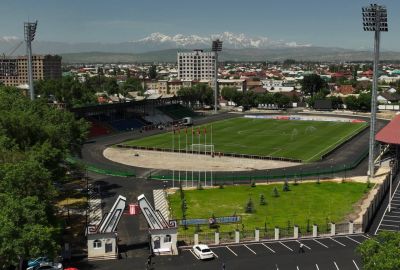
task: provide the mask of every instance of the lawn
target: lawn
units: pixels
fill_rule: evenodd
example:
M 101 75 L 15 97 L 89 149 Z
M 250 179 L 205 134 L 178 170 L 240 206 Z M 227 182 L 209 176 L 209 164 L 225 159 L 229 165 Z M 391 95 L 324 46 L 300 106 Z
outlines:
M 266 222 L 267 228 L 272 228 L 276 226 L 283 227 L 287 227 L 289 221 L 291 225 L 296 224 L 304 228 L 307 223 L 325 225 L 327 221 L 336 223 L 347 222 L 346 216 L 353 212 L 354 206 L 363 196 L 367 188 L 367 184 L 348 182 L 343 183 L 333 182 L 321 182 L 321 184 L 311 183 L 303 183 L 296 185 L 290 185 L 290 191 L 283 192 L 283 184 L 259 185 L 255 187 L 248 186 L 225 186 L 223 189 L 219 188 L 199 190 L 188 190 L 184 191 L 185 198 L 187 205 L 187 219 L 194 218 L 210 218 L 213 214 L 216 217 L 238 215 L 242 216 L 242 221 L 246 229 L 263 228 Z M 178 219 L 182 219 L 181 201 L 180 192 L 178 191 L 168 197 L 173 218 Z M 245 213 L 245 207 L 250 197 L 254 204 L 254 213 Z M 235 229 L 237 225 L 222 225 L 219 231 L 227 231 Z M 260 205 L 260 194 L 264 195 L 266 201 L 266 205 Z M 276 186 L 279 193 L 279 197 L 273 197 L 273 191 Z M 207 226 L 201 229 L 207 230 Z M 189 230 L 195 230 L 191 226 Z
M 148 147 L 154 147 L 166 149 L 179 148 L 183 151 L 191 151 L 191 144 L 207 144 L 211 144 L 211 128 L 213 133 L 212 140 L 216 152 L 268 156 L 289 158 L 302 160 L 304 162 L 311 162 L 321 159 L 321 156 L 333 149 L 348 138 L 359 132 L 366 127 L 366 123 L 331 122 L 315 121 L 291 121 L 268 119 L 235 118 L 216 122 L 198 127 L 194 127 L 194 136 L 190 127 L 187 131 L 182 128 L 179 133 L 176 131 L 174 137 L 172 131 L 165 133 L 131 141 L 125 142 L 126 145 Z M 206 128 L 206 135 L 203 133 Z M 200 130 L 200 136 L 197 135 Z

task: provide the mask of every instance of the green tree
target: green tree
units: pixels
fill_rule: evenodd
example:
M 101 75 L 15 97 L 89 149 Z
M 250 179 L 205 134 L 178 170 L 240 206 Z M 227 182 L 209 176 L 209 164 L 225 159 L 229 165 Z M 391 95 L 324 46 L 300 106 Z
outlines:
M 305 75 L 302 81 L 301 82 L 302 90 L 303 92 L 312 96 L 324 88 L 326 88 L 326 81 L 316 74 L 311 74 L 309 75 Z
M 223 87 L 221 91 L 221 95 L 225 100 L 232 101 L 234 96 L 237 91 L 237 89 L 233 87 Z
M 253 213 L 255 209 L 254 210 L 254 205 L 252 200 L 250 197 L 246 205 L 245 210 L 246 213 Z
M 400 260 L 398 254 L 400 254 L 400 234 L 395 232 L 380 232 L 378 235 L 371 239 L 364 241 L 361 245 L 357 247 L 357 252 L 361 257 L 363 265 L 363 269 L 368 270 L 395 270 L 400 269 Z
M 279 193 L 277 187 L 274 187 L 273 192 L 273 197 L 279 197 Z
M 287 180 L 285 180 L 283 187 L 283 191 L 285 192 L 290 191 L 289 185 Z
M 349 96 L 344 99 L 344 102 L 349 110 L 359 110 L 360 107 L 359 102 L 357 98 L 358 97 L 353 96 Z
M 157 69 L 155 65 L 152 65 L 149 69 L 149 73 L 148 75 L 151 80 L 152 78 L 152 80 L 157 78 Z

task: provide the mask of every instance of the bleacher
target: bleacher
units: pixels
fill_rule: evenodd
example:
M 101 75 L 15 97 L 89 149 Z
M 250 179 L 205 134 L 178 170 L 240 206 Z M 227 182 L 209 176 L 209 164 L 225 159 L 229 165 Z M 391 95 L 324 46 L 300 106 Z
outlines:
M 108 122 L 112 127 L 118 131 L 125 131 L 142 128 L 145 124 L 144 122 L 137 118 L 132 118 L 128 119 L 121 119 L 117 120 L 109 121 Z
M 167 105 L 158 107 L 157 109 L 159 110 L 170 117 L 175 120 L 177 120 L 181 119 L 185 117 L 193 117 L 197 116 L 195 112 L 190 109 L 183 106 L 179 104 L 170 104 L 172 105 Z
M 97 122 L 92 120 L 89 120 L 89 122 L 91 125 L 89 130 L 89 134 L 88 137 L 91 138 L 97 137 L 109 134 L 111 133 L 111 130 Z

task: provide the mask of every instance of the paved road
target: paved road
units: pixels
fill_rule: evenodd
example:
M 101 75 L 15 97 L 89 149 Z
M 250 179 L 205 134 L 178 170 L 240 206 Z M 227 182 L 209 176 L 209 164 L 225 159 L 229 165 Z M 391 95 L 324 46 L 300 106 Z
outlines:
M 293 240 L 227 245 L 210 248 L 215 254 L 216 258 L 209 261 L 200 261 L 189 249 L 181 251 L 180 255 L 176 256 L 159 256 L 153 258 L 153 269 L 179 269 L 205 269 L 209 270 L 214 269 L 221 269 L 224 262 L 227 270 L 273 269 L 274 270 L 309 270 L 313 269 L 320 270 L 357 270 L 361 269 L 361 263 L 354 251 L 357 246 L 369 237 L 365 235 L 355 235 L 350 237 L 344 236 L 337 236 L 333 237 L 302 240 L 301 241 L 305 246 L 305 253 L 299 253 L 299 241 Z M 134 259 L 123 259 L 118 261 L 100 262 L 91 263 L 93 267 L 106 270 L 119 269 L 123 270 L 128 269 L 145 269 L 144 265 L 147 257 Z

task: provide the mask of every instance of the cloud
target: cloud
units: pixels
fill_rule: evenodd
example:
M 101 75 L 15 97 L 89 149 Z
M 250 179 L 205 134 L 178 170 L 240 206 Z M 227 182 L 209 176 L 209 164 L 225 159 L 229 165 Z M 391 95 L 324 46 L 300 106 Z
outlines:
M 0 37 L 0 41 L 8 42 L 19 41 L 20 39 L 19 37 L 15 36 L 2 36 L 4 37 Z

